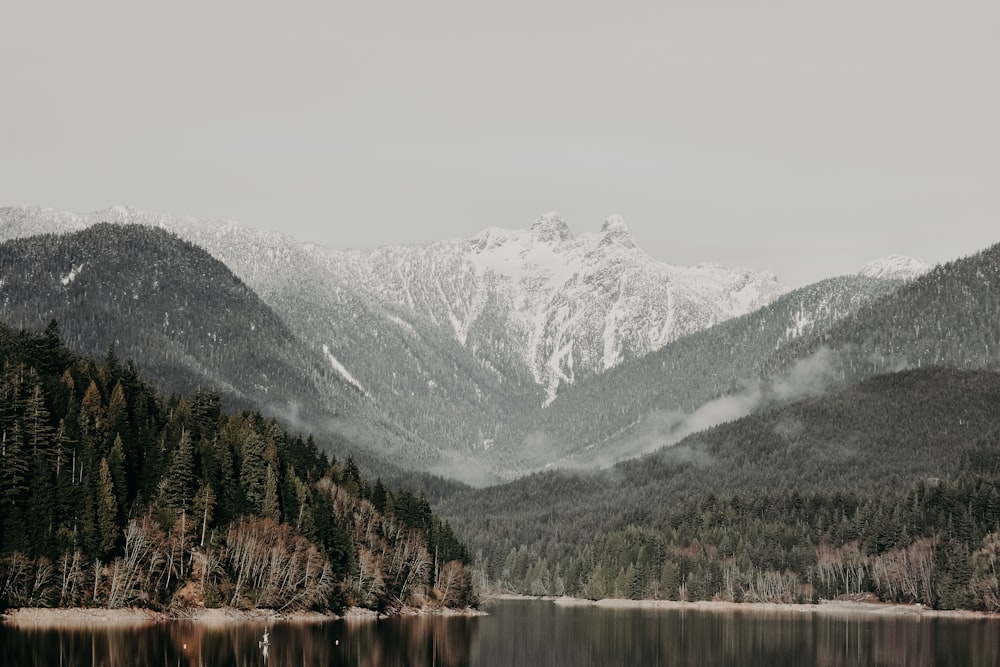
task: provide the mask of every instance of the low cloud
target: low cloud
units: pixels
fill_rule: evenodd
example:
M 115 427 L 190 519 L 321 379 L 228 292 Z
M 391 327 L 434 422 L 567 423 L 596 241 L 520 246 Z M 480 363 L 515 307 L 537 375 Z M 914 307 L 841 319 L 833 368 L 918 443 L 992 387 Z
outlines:
M 828 348 L 823 347 L 807 358 L 799 360 L 785 372 L 777 376 L 749 384 L 741 392 L 720 397 L 707 402 L 690 412 L 676 411 L 655 411 L 648 414 L 640 424 L 638 436 L 615 449 L 614 461 L 607 457 L 594 461 L 598 465 L 609 465 L 619 460 L 636 457 L 676 443 L 693 434 L 749 415 L 767 407 L 822 394 L 842 376 L 838 356 Z

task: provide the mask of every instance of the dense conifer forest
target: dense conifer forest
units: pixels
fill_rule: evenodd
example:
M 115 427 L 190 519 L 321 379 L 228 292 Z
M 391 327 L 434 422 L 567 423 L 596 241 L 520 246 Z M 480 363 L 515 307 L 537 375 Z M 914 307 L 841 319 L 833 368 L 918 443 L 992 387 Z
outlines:
M 1000 373 L 932 368 L 878 376 L 856 386 L 747 417 L 692 436 L 654 454 L 620 464 L 607 471 L 540 473 L 500 487 L 461 492 L 437 505 L 475 553 L 480 585 L 523 593 L 601 597 L 788 602 L 851 596 L 920 603 L 939 608 L 969 608 L 1000 611 L 997 564 L 1000 548 Z
M 285 432 L 278 423 L 251 412 L 225 413 L 217 393 L 202 390 L 189 397 L 158 395 L 131 361 L 121 363 L 112 346 L 101 364 L 73 354 L 62 345 L 55 320 L 41 334 L 0 330 L 0 606 L 145 606 L 158 609 L 194 606 L 266 607 L 287 610 L 340 610 L 351 604 L 385 611 L 406 604 L 464 606 L 474 603 L 466 549 L 432 511 L 425 495 L 387 489 L 380 479 L 370 483 L 353 459 L 328 458 L 311 438 Z

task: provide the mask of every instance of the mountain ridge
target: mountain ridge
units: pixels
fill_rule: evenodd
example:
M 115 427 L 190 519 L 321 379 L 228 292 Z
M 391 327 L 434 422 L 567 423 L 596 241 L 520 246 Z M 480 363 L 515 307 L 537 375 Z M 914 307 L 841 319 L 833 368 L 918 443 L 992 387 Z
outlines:
M 788 294 L 772 274 L 724 268 L 708 263 L 681 268 L 652 260 L 637 247 L 622 216 L 610 216 L 598 231 L 575 235 L 555 212 L 540 216 L 528 230 L 489 228 L 471 237 L 447 240 L 425 245 L 342 251 L 300 242 L 277 232 L 247 229 L 234 222 L 152 213 L 121 206 L 85 215 L 25 207 L 0 209 L 0 239 L 39 233 L 64 233 L 83 229 L 104 219 L 165 229 L 198 246 L 220 261 L 275 311 L 313 359 L 370 403 L 371 419 L 397 424 L 425 449 L 452 453 L 428 469 L 438 474 L 485 481 L 483 468 L 508 475 L 529 462 L 544 466 L 545 439 L 510 429 L 513 416 L 557 410 L 562 394 L 578 394 L 619 368 L 640 365 L 652 354 L 727 323 Z M 820 303 L 802 306 L 796 320 L 781 325 L 784 339 L 798 338 L 812 327 L 813 309 L 828 307 Z M 857 289 L 862 302 L 887 282 L 879 278 L 853 277 L 838 298 L 850 300 Z M 887 261 L 875 266 L 885 275 L 916 262 Z M 844 314 L 836 308 L 819 318 L 826 322 Z M 713 385 L 705 400 L 726 387 Z

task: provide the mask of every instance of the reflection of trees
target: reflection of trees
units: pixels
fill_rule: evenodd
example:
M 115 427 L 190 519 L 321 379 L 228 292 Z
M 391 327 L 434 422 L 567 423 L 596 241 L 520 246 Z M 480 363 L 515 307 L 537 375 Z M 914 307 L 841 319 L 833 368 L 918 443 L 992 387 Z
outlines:
M 995 664 L 1000 653 L 1000 634 L 994 621 L 939 618 L 758 611 L 709 612 L 696 610 L 656 611 L 585 608 L 561 609 L 552 604 L 521 603 L 486 618 L 397 617 L 376 621 L 342 621 L 319 623 L 283 623 L 268 625 L 271 640 L 268 667 L 286 667 L 306 665 L 402 667 L 533 664 L 560 666 L 619 664 L 722 665 L 812 664 L 827 667 L 867 664 L 891 666 L 956 665 L 975 667 Z M 265 663 L 258 642 L 266 626 L 261 622 L 216 626 L 191 622 L 174 622 L 124 628 L 91 627 L 62 630 L 43 630 L 0 625 L 0 665 L 102 665 L 110 667 L 141 665 L 201 666 L 230 665 L 259 667 Z
M 139 626 L 108 628 L 98 626 L 58 630 L 7 627 L 0 624 L 0 665 L 46 666 L 51 665 L 101 665 L 105 667 L 132 667 L 139 665 L 201 666 L 232 665 L 260 667 L 265 662 L 259 642 L 266 626 L 271 634 L 267 667 L 311 665 L 460 666 L 469 665 L 478 619 L 459 617 L 397 617 L 376 621 L 265 624 L 258 622 L 216 626 L 193 622 L 173 622 Z
M 916 666 L 929 665 L 994 665 L 1000 655 L 1000 636 L 995 622 L 940 618 L 856 615 L 838 613 L 775 611 L 634 610 L 587 608 L 565 608 L 535 603 L 510 603 L 516 611 L 501 609 L 480 626 L 473 651 L 474 664 L 485 667 L 519 664 L 542 664 L 554 666 L 622 664 L 635 665 L 815 665 L 833 667 L 852 665 Z

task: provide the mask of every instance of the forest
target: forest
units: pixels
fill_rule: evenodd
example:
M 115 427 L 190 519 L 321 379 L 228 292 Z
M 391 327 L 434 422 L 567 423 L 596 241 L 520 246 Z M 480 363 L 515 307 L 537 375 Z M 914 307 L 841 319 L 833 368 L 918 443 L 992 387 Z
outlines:
M 1000 541 L 1000 373 L 926 368 L 879 376 L 837 392 L 792 403 L 694 434 L 676 445 L 603 471 L 551 471 L 530 476 L 504 486 L 459 492 L 435 505 L 474 553 L 481 587 L 522 593 L 600 597 L 777 602 L 807 602 L 846 596 L 919 603 L 938 608 L 966 608 L 998 611 L 997 557 Z
M 140 374 L 134 361 L 120 362 L 112 345 L 102 363 L 73 354 L 61 343 L 58 324 L 53 320 L 42 333 L 0 329 L 0 606 L 143 606 L 160 610 L 196 606 L 338 611 L 352 605 L 387 611 L 406 605 L 475 605 L 467 550 L 433 511 L 423 494 L 387 489 L 380 479 L 370 482 L 349 455 L 344 462 L 324 454 L 313 438 L 285 432 L 276 421 L 251 412 L 224 412 L 217 392 L 201 390 L 190 396 L 160 396 Z

